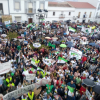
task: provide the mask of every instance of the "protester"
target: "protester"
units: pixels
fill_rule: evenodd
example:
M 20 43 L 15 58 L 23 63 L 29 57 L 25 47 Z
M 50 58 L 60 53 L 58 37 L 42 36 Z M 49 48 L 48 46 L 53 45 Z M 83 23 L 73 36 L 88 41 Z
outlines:
M 33 23 L 26 25 L 27 24 L 24 25 L 25 29 L 19 29 L 21 28 L 15 29 L 10 28 L 8 33 L 6 27 L 5 29 L 5 34 L 9 36 L 5 37 L 4 37 L 2 33 L 4 33 L 2 27 L 0 27 L 0 61 L 1 65 L 0 78 L 0 92 L 4 95 L 11 93 L 11 92 L 16 90 L 24 89 L 29 86 L 29 87 L 33 85 L 33 86 L 40 82 L 41 82 L 41 85 L 42 89 L 39 93 L 35 91 L 31 90 L 28 93 L 19 95 L 19 97 L 14 97 L 10 99 L 14 100 L 18 99 L 21 100 L 35 100 L 41 96 L 40 100 L 41 99 L 48 100 L 55 100 L 55 97 L 58 96 L 64 100 L 78 100 L 77 97 L 77 92 L 80 100 L 85 100 L 89 99 L 86 93 L 88 90 L 91 94 L 92 92 L 91 99 L 89 100 L 99 100 L 99 95 L 96 93 L 94 93 L 93 88 L 90 92 L 88 86 L 83 82 L 85 79 L 89 79 L 96 83 L 95 84 L 100 86 L 100 42 L 100 30 L 99 32 L 100 25 L 94 22 L 92 24 L 88 23 L 71 23 L 53 22 L 55 23 L 47 22 L 42 22 L 40 23 Z M 18 35 L 17 39 L 9 37 L 10 32 L 11 33 L 15 34 L 16 29 L 17 31 L 17 35 Z M 95 29 L 91 29 L 92 25 L 97 27 Z M 44 84 L 43 80 L 49 80 Z M 36 47 L 32 44 L 37 43 Z M 18 25 L 13 23 L 15 27 L 16 25 Z M 89 24 L 90 28 L 87 28 Z M 79 25 L 82 28 L 78 28 Z M 95 37 L 96 34 L 99 37 Z M 5 71 L 6 65 L 8 69 L 6 69 Z M 34 87 L 38 89 L 40 87 Z M 53 39 L 56 38 L 58 39 Z M 86 40 L 83 39 L 85 38 Z M 30 75 L 29 77 L 27 76 Z

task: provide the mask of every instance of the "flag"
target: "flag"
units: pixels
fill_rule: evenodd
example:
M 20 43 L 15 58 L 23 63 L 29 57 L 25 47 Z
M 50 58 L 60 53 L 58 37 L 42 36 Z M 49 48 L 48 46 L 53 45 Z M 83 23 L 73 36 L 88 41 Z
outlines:
M 32 64 L 35 66 L 37 66 L 35 61 L 32 57 L 31 61 L 31 65 Z
M 77 30 L 71 27 L 69 27 L 69 31 L 75 32 Z
M 50 43 L 49 41 L 48 46 L 54 47 L 52 48 L 55 48 L 55 45 Z
M 70 90 L 69 91 L 73 93 L 74 92 L 74 88 L 73 88 L 69 86 L 66 87 Z
M 82 28 L 82 26 L 78 25 L 77 24 L 77 28 Z
M 66 62 L 67 62 L 69 61 L 63 58 L 59 57 L 58 60 L 62 60 Z

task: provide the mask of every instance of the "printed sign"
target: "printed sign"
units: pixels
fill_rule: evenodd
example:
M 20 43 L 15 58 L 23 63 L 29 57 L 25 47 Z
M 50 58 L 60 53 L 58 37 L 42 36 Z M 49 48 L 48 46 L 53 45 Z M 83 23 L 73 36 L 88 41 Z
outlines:
M 30 74 L 26 75 L 26 80 L 34 80 L 36 75 L 34 74 Z
M 4 25 L 6 25 L 10 24 L 10 20 L 8 21 L 3 22 L 6 24 Z
M 0 75 L 3 74 L 8 73 L 10 71 L 11 67 L 11 62 L 7 62 L 5 63 L 1 63 L 0 66 Z
M 82 56 L 82 52 L 79 50 L 72 47 L 71 48 L 69 53 L 70 57 L 71 58 L 76 57 L 77 61 L 79 58 L 80 60 Z
M 49 80 L 45 79 L 40 79 L 42 80 L 34 84 L 29 85 L 20 89 L 13 91 L 7 94 L 3 97 L 3 100 L 10 100 L 14 97 L 15 98 L 17 98 L 23 95 L 24 94 L 26 94 L 30 91 L 28 90 L 32 90 L 32 91 L 36 88 L 40 88 L 38 87 L 43 86 L 47 84 L 48 84 Z
M 86 95 L 88 98 L 90 100 L 90 99 L 92 96 L 88 90 L 86 90 Z

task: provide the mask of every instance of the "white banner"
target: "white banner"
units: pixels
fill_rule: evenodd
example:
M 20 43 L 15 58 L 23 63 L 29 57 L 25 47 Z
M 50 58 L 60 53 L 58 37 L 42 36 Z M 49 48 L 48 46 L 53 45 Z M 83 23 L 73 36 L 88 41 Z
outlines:
M 86 90 L 86 95 L 88 98 L 90 100 L 91 96 L 92 96 L 88 90 Z
M 26 80 L 34 80 L 36 75 L 34 74 L 30 74 L 26 75 Z
M 4 25 L 10 24 L 10 20 L 8 21 L 3 22 L 6 24 Z
M 45 64 L 49 66 L 53 65 L 55 62 L 55 60 L 49 59 L 42 58 L 44 59 L 42 60 L 44 64 Z
M 77 61 L 79 58 L 80 60 L 82 56 L 82 52 L 79 50 L 72 47 L 71 48 L 69 53 L 70 57 L 71 58 L 76 57 Z
M 40 79 L 42 80 L 34 84 L 29 85 L 20 89 L 13 91 L 7 94 L 3 97 L 3 100 L 10 100 L 14 97 L 15 98 L 17 98 L 23 95 L 24 94 L 26 94 L 30 91 L 28 90 L 32 90 L 32 91 L 36 88 L 40 88 L 38 87 L 43 86 L 49 83 L 50 80 L 44 79 Z
M 0 63 L 0 75 L 3 74 L 8 73 L 11 69 L 11 62 L 6 62 L 4 63 Z

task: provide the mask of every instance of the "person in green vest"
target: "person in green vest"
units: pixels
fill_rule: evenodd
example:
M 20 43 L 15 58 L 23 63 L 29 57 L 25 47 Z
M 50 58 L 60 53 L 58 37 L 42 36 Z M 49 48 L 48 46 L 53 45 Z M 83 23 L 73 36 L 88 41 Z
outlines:
M 12 76 L 11 78 L 9 74 L 7 78 L 6 77 L 6 82 L 8 85 L 11 80 L 12 82 Z
M 49 84 L 46 84 L 46 91 L 48 95 L 49 93 L 52 97 L 52 89 L 54 88 L 53 84 L 52 86 L 50 81 Z
M 28 97 L 27 100 L 35 100 L 34 92 L 32 92 L 31 89 L 28 93 Z
M 16 85 L 11 81 L 10 81 L 8 85 L 7 86 L 7 87 L 14 86 Z

